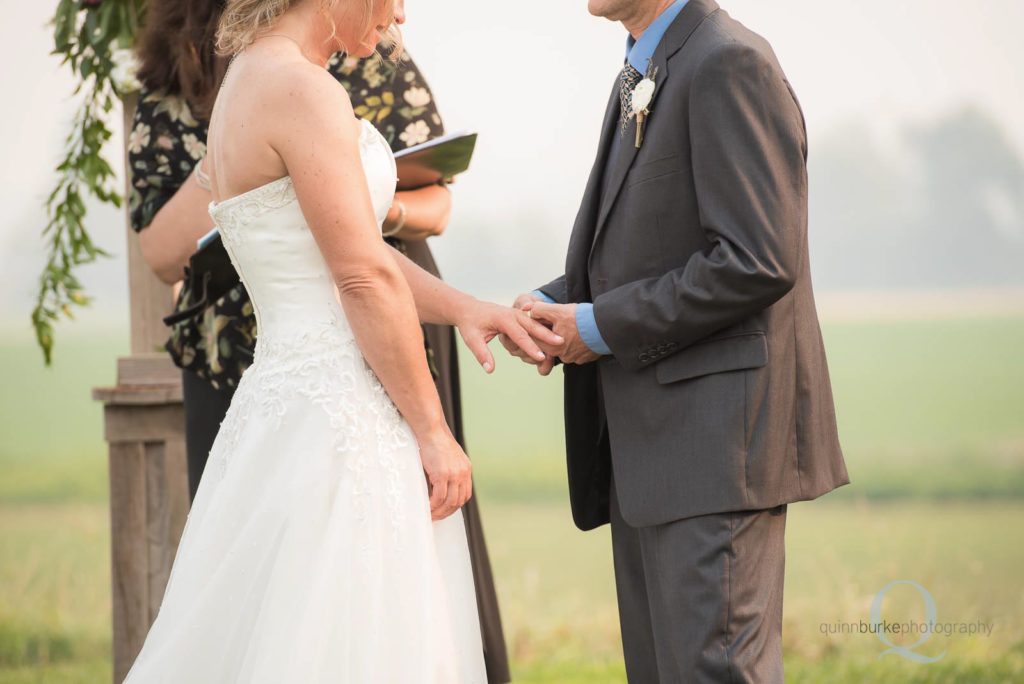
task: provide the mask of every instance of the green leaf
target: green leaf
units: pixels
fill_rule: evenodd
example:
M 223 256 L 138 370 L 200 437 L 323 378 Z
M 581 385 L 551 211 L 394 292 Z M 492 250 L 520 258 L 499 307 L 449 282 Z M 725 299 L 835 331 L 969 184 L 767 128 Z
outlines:
M 104 2 L 99 8 L 100 19 L 99 32 L 95 42 L 102 44 L 108 43 L 110 39 L 112 30 L 116 29 L 115 20 L 116 22 L 115 13 L 118 13 L 118 6 L 110 2 Z
M 98 39 L 100 27 L 99 24 L 99 12 L 93 8 L 86 11 L 86 17 L 83 28 L 85 34 L 83 42 L 94 46 L 94 48 L 103 45 Z M 105 4 L 111 4 L 108 2 Z
M 75 17 L 77 10 L 77 4 L 72 0 L 61 0 L 58 6 L 53 22 L 55 29 L 54 34 L 55 52 L 59 53 L 63 53 L 67 51 L 70 45 L 70 41 L 75 25 Z

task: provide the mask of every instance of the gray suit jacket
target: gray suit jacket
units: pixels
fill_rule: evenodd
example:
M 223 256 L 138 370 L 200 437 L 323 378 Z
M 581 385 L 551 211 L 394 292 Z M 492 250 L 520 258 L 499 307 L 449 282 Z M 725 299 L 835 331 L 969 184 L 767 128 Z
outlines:
M 608 522 L 608 485 L 611 466 L 624 520 L 639 527 L 705 514 L 760 509 L 817 497 L 849 481 L 838 438 L 831 387 L 810 278 L 807 236 L 806 132 L 799 104 L 769 44 L 723 12 L 713 0 L 690 0 L 667 32 L 654 57 L 657 86 L 641 150 L 634 149 L 635 122 L 629 125 L 614 165 L 607 162 L 611 136 L 619 133 L 617 83 L 609 100 L 598 155 L 572 233 L 564 276 L 539 289 L 560 303 L 592 301 L 599 330 L 614 354 L 594 364 L 565 367 L 565 410 L 571 503 L 576 524 L 586 530 Z

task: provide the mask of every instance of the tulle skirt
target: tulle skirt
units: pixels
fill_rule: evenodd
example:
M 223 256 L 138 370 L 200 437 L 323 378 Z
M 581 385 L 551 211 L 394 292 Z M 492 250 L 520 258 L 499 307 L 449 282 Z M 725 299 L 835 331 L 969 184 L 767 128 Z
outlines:
M 159 682 L 198 684 L 267 683 L 479 684 L 486 681 L 473 580 L 461 512 L 434 524 L 430 518 L 427 489 L 415 439 L 352 344 L 345 351 L 334 347 L 329 358 L 277 364 L 268 353 L 244 375 L 218 436 L 186 525 L 159 614 L 126 681 L 135 684 Z

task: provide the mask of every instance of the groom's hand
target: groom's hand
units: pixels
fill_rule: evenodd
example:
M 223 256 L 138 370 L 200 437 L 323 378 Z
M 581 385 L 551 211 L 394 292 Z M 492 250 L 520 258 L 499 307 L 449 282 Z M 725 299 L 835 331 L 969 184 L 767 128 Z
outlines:
M 546 356 L 542 361 L 530 355 L 506 335 L 501 335 L 499 340 L 509 354 L 528 364 L 536 366 L 540 375 L 545 376 L 549 375 L 553 368 L 556 360 L 556 356 L 551 348 L 544 349 Z M 544 301 L 531 293 L 525 293 L 518 296 L 513 304 L 514 309 L 527 312 L 535 303 Z
M 524 307 L 532 318 L 548 324 L 555 333 L 564 339 L 563 345 L 553 348 L 543 348 L 550 356 L 553 352 L 564 363 L 575 364 L 584 364 L 596 361 L 602 357 L 589 348 L 580 336 L 576 316 L 576 304 L 552 304 L 541 301 L 528 302 Z
M 539 302 L 544 300 L 531 293 L 524 293 L 519 295 L 518 295 L 512 306 L 518 310 L 526 310 L 534 302 Z

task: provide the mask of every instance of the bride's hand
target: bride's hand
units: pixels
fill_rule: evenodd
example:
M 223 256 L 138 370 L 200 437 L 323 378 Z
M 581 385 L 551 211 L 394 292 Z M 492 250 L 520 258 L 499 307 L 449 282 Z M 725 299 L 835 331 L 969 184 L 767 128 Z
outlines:
M 433 520 L 441 520 L 451 515 L 468 501 L 472 494 L 472 466 L 466 454 L 446 427 L 423 439 L 418 439 L 421 461 L 428 481 L 431 513 Z
M 487 373 L 493 372 L 494 366 L 494 359 L 487 344 L 498 335 L 504 335 L 526 354 L 540 362 L 547 358 L 537 342 L 553 347 L 558 347 L 564 342 L 563 338 L 538 321 L 531 318 L 526 312 L 474 299 L 462 311 L 456 321 L 456 326 L 469 348 Z

